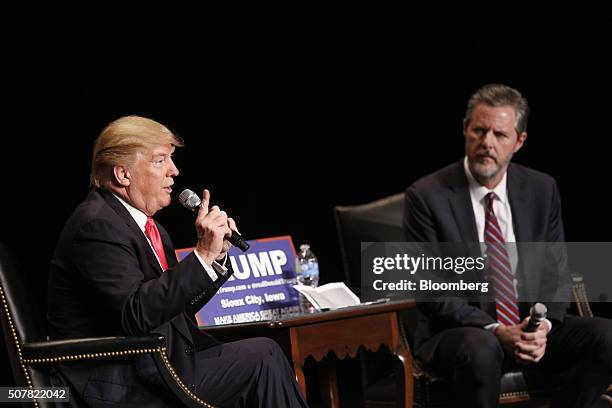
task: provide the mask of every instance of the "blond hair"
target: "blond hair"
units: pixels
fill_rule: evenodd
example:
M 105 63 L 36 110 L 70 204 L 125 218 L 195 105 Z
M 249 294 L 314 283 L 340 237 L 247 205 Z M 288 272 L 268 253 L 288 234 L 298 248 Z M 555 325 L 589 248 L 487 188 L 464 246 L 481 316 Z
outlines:
M 92 159 L 90 182 L 93 187 L 108 187 L 112 180 L 114 166 L 131 166 L 135 161 L 138 153 L 142 153 L 157 146 L 169 143 L 178 147 L 183 147 L 183 140 L 163 125 L 153 120 L 137 116 L 125 116 L 114 121 L 105 127 L 95 141 Z

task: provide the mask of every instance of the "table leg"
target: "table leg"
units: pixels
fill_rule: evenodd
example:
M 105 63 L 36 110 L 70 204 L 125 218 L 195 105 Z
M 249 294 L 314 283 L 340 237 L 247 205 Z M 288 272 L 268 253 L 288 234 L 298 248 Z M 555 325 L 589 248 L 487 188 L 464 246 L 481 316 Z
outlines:
M 307 390 L 305 376 L 302 367 L 299 363 L 293 363 L 293 369 L 295 373 L 296 379 L 302 393 L 304 400 L 307 400 Z
M 413 408 L 413 388 L 414 384 L 413 371 L 413 361 L 410 352 L 400 343 L 397 347 L 395 354 L 399 361 L 395 365 L 395 371 L 398 379 L 397 405 L 398 407 Z
M 324 359 L 318 366 L 319 376 L 319 386 L 322 398 L 323 406 L 334 408 L 339 408 L 339 398 L 337 386 L 336 368 L 334 362 L 331 362 Z

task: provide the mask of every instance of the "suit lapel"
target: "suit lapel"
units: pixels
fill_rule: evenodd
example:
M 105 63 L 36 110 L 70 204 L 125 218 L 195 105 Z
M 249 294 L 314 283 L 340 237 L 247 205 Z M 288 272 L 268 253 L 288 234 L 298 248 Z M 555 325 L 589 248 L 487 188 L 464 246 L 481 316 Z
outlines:
M 526 180 L 512 163 L 508 166 L 507 185 L 509 200 L 511 208 L 515 238 L 517 243 L 518 261 L 517 270 L 519 299 L 523 293 L 528 297 L 534 296 L 534 290 L 539 287 L 537 280 L 538 273 L 530 273 L 528 259 L 533 256 L 529 254 L 529 247 L 519 244 L 521 242 L 530 242 L 534 241 L 534 234 L 532 224 L 533 216 L 532 212 L 534 208 L 529 191 L 526 186 Z M 529 303 L 519 302 L 520 315 L 524 316 L 528 314 Z
M 174 250 L 164 242 L 163 244 L 168 264 L 168 267 L 171 268 L 174 266 L 178 263 L 176 256 L 176 254 Z
M 178 263 L 170 237 L 164 228 L 156 222 L 159 231 L 169 268 L 171 268 Z M 189 322 L 186 320 L 189 318 L 185 312 L 183 312 L 169 321 L 189 342 L 193 343 L 194 340 L 191 332 Z M 159 263 L 157 263 L 158 267 Z
M 507 186 L 510 205 L 511 207 L 515 237 L 517 242 L 529 242 L 533 241 L 533 232 L 531 227 L 532 223 L 532 215 L 530 211 L 533 208 L 530 202 L 530 196 L 526 190 L 525 181 L 521 175 L 511 163 L 507 172 Z
M 449 204 L 458 228 L 459 233 L 463 242 L 478 242 L 478 235 L 476 227 L 476 223 L 470 197 L 468 181 L 465 175 L 461 161 L 455 172 L 452 172 L 448 180 L 449 194 Z
M 127 226 L 134 235 L 143 250 L 147 255 L 147 259 L 158 277 L 163 272 L 159 263 L 146 237 L 133 218 L 122 203 L 110 192 L 104 189 L 99 189 L 99 192 L 111 208 L 125 221 Z
M 482 255 L 473 207 L 469 190 L 469 183 L 463 167 L 463 159 L 451 174 L 448 181 L 449 191 L 449 204 L 459 232 L 460 240 L 463 244 L 468 255 L 472 257 L 478 257 Z M 484 272 L 473 271 L 478 280 L 485 279 Z M 488 311 L 490 307 L 485 300 L 481 305 L 483 309 Z
M 98 189 L 98 191 L 112 209 L 125 221 L 127 226 L 133 233 L 139 243 L 147 255 L 147 259 L 158 277 L 163 272 L 159 263 L 147 239 L 123 204 L 109 191 L 102 189 Z M 184 314 L 179 314 L 169 322 L 188 340 L 193 343 L 191 334 L 187 326 Z M 169 238 L 165 232 L 161 232 L 163 245 L 165 250 L 169 266 L 170 267 L 174 266 L 177 262 L 174 252 L 169 244 Z
M 177 264 L 178 262 L 176 257 L 176 253 L 172 244 L 172 240 L 171 240 L 169 235 L 165 229 L 160 225 L 156 222 L 162 241 L 163 247 L 166 257 L 169 269 Z

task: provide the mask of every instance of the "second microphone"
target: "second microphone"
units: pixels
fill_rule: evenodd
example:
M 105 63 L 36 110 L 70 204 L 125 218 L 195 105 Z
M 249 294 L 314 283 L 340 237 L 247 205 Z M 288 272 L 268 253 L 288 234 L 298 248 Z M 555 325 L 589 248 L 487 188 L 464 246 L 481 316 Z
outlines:
M 184 189 L 181 193 L 178 198 L 179 202 L 186 208 L 196 213 L 198 212 L 201 204 L 201 200 L 196 193 L 188 189 Z M 226 239 L 233 245 L 245 252 L 249 249 L 249 245 L 243 238 L 240 234 L 233 230 L 231 236 Z

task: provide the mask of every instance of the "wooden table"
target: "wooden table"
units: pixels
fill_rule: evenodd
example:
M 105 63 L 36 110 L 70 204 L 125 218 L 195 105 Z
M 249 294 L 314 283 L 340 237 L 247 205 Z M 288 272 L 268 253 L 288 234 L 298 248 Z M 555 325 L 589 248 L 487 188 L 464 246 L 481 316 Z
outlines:
M 201 327 L 207 332 L 224 341 L 230 341 L 257 336 L 264 336 L 276 340 L 286 354 L 293 367 L 299 385 L 304 396 L 306 396 L 306 381 L 303 371 L 303 367 L 308 356 L 312 356 L 319 363 L 329 352 L 333 352 L 340 359 L 357 356 L 358 348 L 362 346 L 368 350 L 376 351 L 385 344 L 399 360 L 396 369 L 398 383 L 397 406 L 412 407 L 413 395 L 412 357 L 401 341 L 397 317 L 398 311 L 414 307 L 414 301 L 397 301 L 383 304 L 364 306 L 357 306 L 330 311 L 311 314 L 304 314 L 279 320 L 219 326 Z M 322 364 L 323 376 L 320 380 L 324 402 L 331 407 L 339 407 L 339 399 L 337 387 L 335 368 L 332 364 Z

